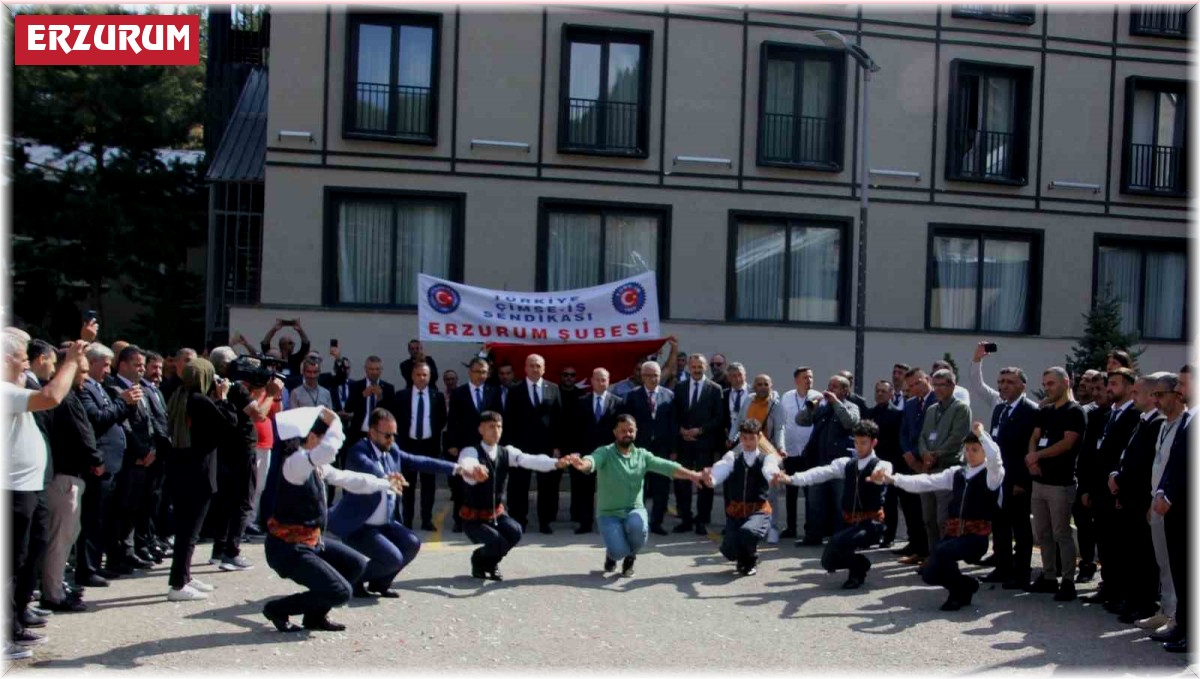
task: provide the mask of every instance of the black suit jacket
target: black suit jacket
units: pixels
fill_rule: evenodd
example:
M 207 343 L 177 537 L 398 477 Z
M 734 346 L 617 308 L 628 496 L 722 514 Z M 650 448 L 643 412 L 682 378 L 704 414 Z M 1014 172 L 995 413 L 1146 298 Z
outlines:
M 119 472 L 124 463 L 126 444 L 126 435 L 122 424 L 133 412 L 134 408 L 119 400 L 114 400 L 100 383 L 94 381 L 89 378 L 84 383 L 78 394 L 93 428 L 98 448 L 105 460 L 106 474 L 113 475 Z
M 530 399 L 528 382 L 523 379 L 508 388 L 505 418 L 505 431 L 508 435 L 508 443 L 515 446 L 524 452 L 536 454 L 551 454 L 554 449 L 562 449 L 566 443 L 564 433 L 565 425 L 563 404 L 560 391 L 556 384 L 543 379 L 543 391 L 539 406 L 535 409 Z
M 872 419 L 879 427 L 879 435 L 875 450 L 878 457 L 895 465 L 904 465 L 903 454 L 900 443 L 900 432 L 903 416 L 903 410 L 889 401 L 881 405 L 877 405 L 865 411 L 860 419 Z
M 444 440 L 444 448 L 454 448 L 460 450 L 467 447 L 476 447 L 480 444 L 479 425 L 479 417 L 481 413 L 476 407 L 472 390 L 474 387 L 469 382 L 455 388 L 449 397 L 449 409 L 446 434 Z M 500 400 L 500 390 L 498 386 L 485 381 L 481 386 L 483 411 L 503 412 Z
M 600 421 L 596 420 L 593 402 L 593 394 L 589 389 L 587 393 L 578 397 L 572 410 L 572 418 L 573 424 L 570 429 L 571 441 L 568 445 L 571 451 L 586 455 L 598 448 L 614 442 L 615 421 L 623 406 L 623 400 L 609 392 L 605 392 Z
M 858 407 L 860 414 L 867 412 L 870 408 L 863 397 L 857 393 L 851 392 L 848 396 L 847 400 L 854 404 Z
M 648 450 L 660 457 L 669 458 L 673 452 L 678 434 L 678 429 L 673 402 L 675 393 L 661 386 L 656 392 L 657 405 L 655 414 L 652 418 L 648 395 L 645 388 L 639 388 L 627 394 L 622 405 L 623 412 L 634 417 L 637 423 L 637 436 L 635 442 L 637 446 Z
M 1081 450 L 1077 468 L 1080 484 L 1080 493 L 1091 493 L 1093 506 L 1099 501 L 1111 505 L 1113 498 L 1107 487 L 1109 474 L 1119 468 L 1121 455 L 1129 441 L 1140 419 L 1140 413 L 1131 403 L 1121 415 L 1110 423 L 1111 407 L 1105 414 L 1098 414 L 1095 410 L 1089 414 L 1088 427 L 1090 449 Z
M 55 473 L 83 478 L 91 474 L 90 470 L 104 463 L 104 457 L 98 449 L 93 429 L 77 390 L 72 389 L 57 407 L 49 412 L 51 416 L 48 420 L 48 435 Z
M 346 383 L 347 389 L 347 398 L 343 400 L 339 386 L 333 373 L 321 373 L 318 378 L 318 385 L 325 387 L 330 393 L 334 412 L 348 411 L 349 395 L 353 387 L 354 381 L 348 379 Z
M 350 387 L 350 395 L 346 410 L 351 413 L 350 428 L 348 435 L 356 438 L 360 436 L 363 423 L 369 415 L 367 408 L 367 399 L 362 395 L 367 386 L 367 380 L 365 379 L 352 381 Z M 395 386 L 381 379 L 378 383 L 383 393 L 382 397 L 375 398 L 375 408 L 383 407 L 395 397 Z
M 141 405 L 127 406 L 130 415 L 120 424 L 125 429 L 126 446 L 123 466 L 128 467 L 141 460 L 156 448 L 155 426 L 147 395 L 144 393 Z M 127 388 L 116 376 L 110 376 L 105 383 L 105 389 L 113 403 L 123 403 L 120 398 L 120 393 Z
M 700 395 L 694 407 L 690 405 L 692 381 L 690 377 L 677 384 L 674 393 L 674 403 L 677 426 L 681 429 L 701 428 L 701 432 L 696 441 L 686 441 L 678 434 L 676 447 L 681 459 L 707 466 L 723 448 L 725 414 L 724 416 L 725 401 L 721 386 L 710 380 L 705 380 L 700 389 Z
M 1160 414 L 1156 414 L 1150 421 L 1139 420 L 1120 457 L 1117 469 L 1118 500 L 1123 510 L 1132 511 L 1135 516 L 1144 516 L 1151 503 L 1150 487 L 1151 483 L 1153 463 L 1156 453 L 1156 442 L 1165 418 Z
M 409 433 L 415 414 L 412 401 L 414 390 L 410 388 L 406 388 L 395 393 L 394 397 L 382 406 L 388 410 L 396 417 L 398 428 L 398 439 L 409 442 Z M 426 407 L 430 409 L 429 416 L 431 431 L 427 433 L 433 441 L 429 445 L 438 450 L 440 454 L 442 432 L 445 428 L 447 417 L 445 401 L 443 395 L 429 386 L 425 391 L 426 395 Z M 406 452 L 415 453 L 419 451 L 406 450 Z
M 1029 442 L 1035 427 L 1035 419 L 1038 408 L 1037 404 L 1022 395 L 1004 427 L 1000 429 L 1000 421 L 1007 404 L 1001 403 L 993 408 L 989 429 L 989 433 L 995 433 L 993 437 L 1001 451 L 1001 457 L 1005 470 L 1004 488 L 1008 494 L 1014 485 L 1018 485 L 1027 492 L 1032 491 L 1032 479 L 1024 460 L 1027 455 Z
M 733 408 L 737 395 L 731 386 L 723 390 L 723 413 L 722 428 L 726 434 L 725 438 L 727 439 L 734 433 L 730 430 L 734 426 L 733 419 L 733 412 L 738 409 Z M 754 393 L 749 384 L 743 387 L 741 398 L 741 405 L 744 406 L 747 399 L 753 399 Z

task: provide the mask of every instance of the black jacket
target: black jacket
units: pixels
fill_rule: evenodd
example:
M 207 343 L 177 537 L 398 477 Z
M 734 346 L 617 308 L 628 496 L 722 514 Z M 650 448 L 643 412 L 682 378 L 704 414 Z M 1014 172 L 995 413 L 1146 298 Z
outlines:
M 349 400 L 350 390 L 353 384 L 352 380 L 347 379 L 345 383 L 347 390 L 346 398 L 343 399 L 339 383 L 333 373 L 323 373 L 318 376 L 318 385 L 324 387 L 330 392 L 334 412 L 340 412 L 347 411 L 347 405 Z
M 1156 442 L 1162 426 L 1167 419 L 1157 412 L 1154 417 L 1148 421 L 1139 420 L 1120 457 L 1117 469 L 1118 500 L 1123 510 L 1134 512 L 1134 516 L 1144 516 L 1151 503 L 1151 484 L 1153 463 L 1156 453 Z
M 104 463 L 104 458 L 97 446 L 94 431 L 78 392 L 72 389 L 58 406 L 50 411 L 48 433 L 51 453 L 55 473 L 83 478 L 91 473 L 91 469 Z
M 1107 486 L 1110 473 L 1117 470 L 1120 464 L 1120 457 L 1131 437 L 1140 419 L 1140 413 L 1131 403 L 1118 418 L 1109 423 L 1109 419 L 1112 409 L 1107 407 L 1103 413 L 1094 410 L 1089 414 L 1087 447 L 1080 451 L 1077 469 L 1080 484 L 1079 493 L 1091 493 L 1093 505 L 1098 502 L 1112 503 L 1112 496 Z
M 454 448 L 460 450 L 467 447 L 476 447 L 480 444 L 479 425 L 479 416 L 483 410 L 502 413 L 499 387 L 486 381 L 481 385 L 482 393 L 482 410 L 477 409 L 472 391 L 474 387 L 468 382 L 455 388 L 449 397 L 450 400 L 446 434 L 443 442 L 445 449 Z
M 103 456 L 107 475 L 116 475 L 123 466 L 127 441 L 122 423 L 135 412 L 135 408 L 119 400 L 114 400 L 99 382 L 87 378 L 78 394 L 95 434 L 97 447 Z
M 1002 462 L 1005 469 L 1005 478 L 1003 484 L 1006 494 L 1010 493 L 1014 485 L 1019 486 L 1029 493 L 1032 489 L 1032 479 L 1025 461 L 1028 451 L 1029 442 L 1033 432 L 1038 406 L 1024 395 L 1017 403 L 1004 427 L 1000 428 L 1000 421 L 1007 404 L 1001 403 L 993 408 L 989 430 L 1000 449 Z
M 657 406 L 652 418 L 648 395 L 645 388 L 638 388 L 627 394 L 622 405 L 623 412 L 634 417 L 637 423 L 637 433 L 635 445 L 653 452 L 657 456 L 667 458 L 674 452 L 678 433 L 678 428 L 675 416 L 676 412 L 673 404 L 674 392 L 661 386 L 656 393 Z
M 395 393 L 394 398 L 382 405 L 394 415 L 397 421 L 398 433 L 398 439 L 407 441 L 414 414 L 412 399 L 414 391 L 410 388 L 406 388 Z M 424 433 L 434 440 L 436 446 L 440 449 L 441 437 L 447 418 L 444 396 L 430 386 L 426 391 L 426 407 L 430 409 L 429 416 L 431 431 Z
M 363 396 L 363 392 L 367 387 L 367 379 L 353 381 L 350 386 L 350 395 L 346 410 L 351 413 L 350 427 L 346 438 L 356 438 L 361 435 L 361 430 L 364 422 L 370 414 L 367 410 L 367 399 Z M 382 396 L 375 399 L 375 408 L 383 407 L 395 397 L 395 386 L 381 379 L 378 383 L 382 391 Z
M 615 442 L 613 433 L 616 417 L 623 407 L 623 400 L 609 392 L 604 393 L 601 417 L 598 422 L 595 415 L 592 390 L 588 390 L 586 394 L 578 397 L 572 410 L 573 422 L 569 432 L 571 436 L 568 445 L 570 452 L 577 452 L 583 455 L 589 454 L 598 448 Z
M 700 428 L 701 432 L 696 441 L 687 441 L 677 434 L 676 449 L 682 459 L 707 466 L 712 462 L 716 455 L 724 450 L 724 429 L 726 416 L 724 395 L 721 386 L 710 380 L 705 380 L 700 389 L 699 398 L 694 407 L 690 404 L 692 383 L 690 376 L 676 385 L 674 392 L 675 419 L 678 429 Z
M 190 422 L 189 429 L 191 444 L 187 449 L 175 449 L 171 465 L 167 468 L 179 479 L 181 492 L 192 492 L 202 495 L 215 494 L 217 490 L 218 447 L 237 432 L 237 414 L 232 404 L 227 400 L 219 401 L 194 393 L 188 396 L 187 413 Z
M 860 419 L 869 419 L 875 422 L 879 427 L 879 434 L 875 451 L 878 457 L 895 465 L 904 465 L 903 454 L 900 443 L 900 432 L 903 416 L 903 410 L 889 402 L 885 403 L 866 410 Z
M 123 466 L 127 467 L 147 457 L 155 448 L 155 428 L 146 395 L 138 405 L 128 406 L 129 416 L 120 424 L 125 431 L 126 446 Z M 114 403 L 122 403 L 120 393 L 128 388 L 115 376 L 110 376 L 105 383 L 105 390 Z
M 505 431 L 508 435 L 508 443 L 527 453 L 538 454 L 551 454 L 554 449 L 562 449 L 566 443 L 564 432 L 566 425 L 561 394 L 557 385 L 543 378 L 543 390 L 539 405 L 536 410 L 531 400 L 528 380 L 522 379 L 508 389 L 505 417 Z
M 1169 458 L 1157 490 L 1163 493 L 1172 506 L 1166 517 L 1167 522 L 1177 517 L 1184 522 L 1187 518 L 1190 491 L 1189 482 L 1189 458 L 1188 430 L 1192 423 L 1189 414 L 1184 412 L 1185 421 L 1179 425 L 1179 429 L 1174 438 Z

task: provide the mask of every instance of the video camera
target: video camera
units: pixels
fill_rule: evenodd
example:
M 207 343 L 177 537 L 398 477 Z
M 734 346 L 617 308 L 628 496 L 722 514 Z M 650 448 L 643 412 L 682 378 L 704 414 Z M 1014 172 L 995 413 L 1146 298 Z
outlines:
M 255 388 L 264 387 L 274 379 L 287 365 L 285 361 L 266 356 L 240 356 L 230 364 L 227 375 L 229 379 L 244 382 Z

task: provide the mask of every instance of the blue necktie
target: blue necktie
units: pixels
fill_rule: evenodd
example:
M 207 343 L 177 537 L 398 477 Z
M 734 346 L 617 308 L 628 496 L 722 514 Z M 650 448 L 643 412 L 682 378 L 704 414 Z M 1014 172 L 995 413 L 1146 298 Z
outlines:
M 700 382 L 693 382 L 693 389 L 691 402 L 689 406 L 690 408 L 694 408 L 697 402 L 699 395 L 699 390 Z
M 418 440 L 424 440 L 424 421 L 425 409 L 424 392 L 420 391 L 418 394 L 418 402 L 416 414 L 416 422 L 415 426 L 416 434 L 415 438 Z
M 601 420 L 603 411 L 602 404 L 602 397 L 595 397 L 595 419 L 597 423 Z
M 742 390 L 738 389 L 735 397 L 734 408 L 735 412 L 741 413 L 740 412 L 742 400 Z
M 482 412 L 482 401 L 481 388 L 477 386 L 474 391 L 475 395 L 475 403 L 478 411 Z
M 539 408 L 541 402 L 539 385 L 535 384 L 532 386 L 533 400 L 533 405 L 535 409 Z

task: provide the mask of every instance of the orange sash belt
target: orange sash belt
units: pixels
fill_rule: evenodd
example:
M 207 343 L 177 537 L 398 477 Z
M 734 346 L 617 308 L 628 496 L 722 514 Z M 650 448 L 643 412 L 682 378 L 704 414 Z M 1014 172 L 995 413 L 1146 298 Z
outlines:
M 842 515 L 845 523 L 849 525 L 860 523 L 866 521 L 874 521 L 885 522 L 885 514 L 883 508 L 875 511 L 857 512 L 847 512 L 843 511 Z
M 269 518 L 267 526 L 269 534 L 289 544 L 302 544 L 315 548 L 320 542 L 321 531 L 319 527 L 312 527 L 295 524 L 282 524 L 273 518 Z
M 766 501 L 756 502 L 730 501 L 727 506 L 726 512 L 729 517 L 740 519 L 744 519 L 756 513 L 763 513 L 769 516 L 773 513 L 770 503 Z
M 966 534 L 982 536 L 990 535 L 992 531 L 992 525 L 990 521 L 984 520 L 964 520 L 952 518 L 946 521 L 944 531 L 945 536 L 954 536 Z
M 482 510 L 474 509 L 465 505 L 460 508 L 459 513 L 460 518 L 466 521 L 472 521 L 487 522 L 493 520 L 505 511 L 505 506 L 501 503 L 492 510 Z

